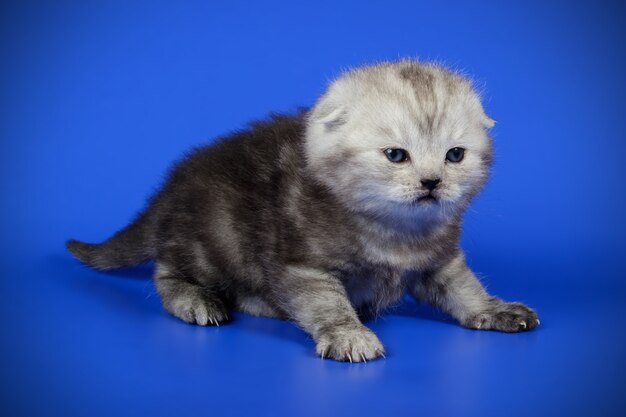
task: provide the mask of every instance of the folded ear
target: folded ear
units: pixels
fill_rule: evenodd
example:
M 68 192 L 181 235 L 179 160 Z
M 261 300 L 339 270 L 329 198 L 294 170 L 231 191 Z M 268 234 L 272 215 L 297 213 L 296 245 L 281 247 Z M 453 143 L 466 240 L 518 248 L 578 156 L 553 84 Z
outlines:
M 347 120 L 346 121 L 347 112 L 343 106 L 337 107 L 332 107 L 328 105 L 321 105 L 313 115 L 313 122 L 323 124 L 327 131 L 333 130 L 339 126 L 345 124 Z
M 493 127 L 496 123 L 496 121 L 490 117 L 488 115 L 484 114 L 482 122 L 483 126 L 487 129 L 489 129 Z

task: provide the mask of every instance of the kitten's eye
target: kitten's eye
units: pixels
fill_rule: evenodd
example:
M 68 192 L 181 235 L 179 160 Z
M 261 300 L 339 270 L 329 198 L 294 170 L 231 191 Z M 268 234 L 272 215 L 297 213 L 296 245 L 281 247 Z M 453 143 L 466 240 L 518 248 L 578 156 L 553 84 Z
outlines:
M 449 162 L 457 163 L 463 160 L 464 156 L 464 154 L 465 148 L 456 147 L 449 150 L 446 155 L 446 160 L 451 161 Z
M 386 156 L 391 162 L 398 163 L 406 161 L 408 158 L 408 152 L 402 149 L 398 148 L 388 148 L 383 150 Z

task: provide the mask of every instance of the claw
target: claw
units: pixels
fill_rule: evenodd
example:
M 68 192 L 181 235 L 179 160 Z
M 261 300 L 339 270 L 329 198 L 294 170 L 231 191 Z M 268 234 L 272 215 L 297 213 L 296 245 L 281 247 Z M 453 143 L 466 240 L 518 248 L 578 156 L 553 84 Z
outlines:
M 540 320 L 539 319 L 535 320 L 537 321 L 537 326 L 541 325 L 540 324 Z
M 350 353 L 347 353 L 347 356 L 351 364 L 352 363 L 353 363 L 352 357 L 351 357 Z
M 208 319 L 208 320 L 212 325 L 216 324 L 213 322 L 213 318 L 209 316 Z
M 520 324 L 521 327 L 522 325 L 525 330 L 527 327 L 527 325 L 525 321 L 521 321 Z
M 367 361 L 365 356 L 361 351 L 360 356 L 361 358 L 364 363 L 367 363 Z
M 377 348 L 376 353 L 381 356 L 385 359 L 386 359 L 386 357 L 383 351 L 382 351 L 378 349 Z

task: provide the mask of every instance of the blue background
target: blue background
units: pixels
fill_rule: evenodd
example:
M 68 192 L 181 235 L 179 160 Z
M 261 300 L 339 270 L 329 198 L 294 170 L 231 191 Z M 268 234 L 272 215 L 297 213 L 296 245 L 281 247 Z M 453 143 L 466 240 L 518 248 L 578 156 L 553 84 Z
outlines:
M 123 2 L 3 1 L 0 11 L 0 268 L 1 373 L 0 414 L 9 416 L 72 415 L 273 415 L 277 416 L 390 415 L 486 416 L 623 415 L 626 411 L 626 276 L 625 107 L 626 13 L 619 3 L 585 2 L 335 2 L 320 0 L 313 2 Z M 526 302 L 538 310 L 543 323 L 536 331 L 515 335 L 465 330 L 434 310 L 407 300 L 401 307 L 368 324 L 378 333 L 389 352 L 387 360 L 351 365 L 315 358 L 313 341 L 291 323 L 236 314 L 233 323 L 217 328 L 194 327 L 175 320 L 162 310 L 147 267 L 102 274 L 78 265 L 63 248 L 67 237 L 99 242 L 127 223 L 159 183 L 167 167 L 187 149 L 269 113 L 311 104 L 332 77 L 348 66 L 407 56 L 439 60 L 473 75 L 483 88 L 486 109 L 498 122 L 494 132 L 497 160 L 490 183 L 468 213 L 462 241 L 470 262 L 493 294 Z

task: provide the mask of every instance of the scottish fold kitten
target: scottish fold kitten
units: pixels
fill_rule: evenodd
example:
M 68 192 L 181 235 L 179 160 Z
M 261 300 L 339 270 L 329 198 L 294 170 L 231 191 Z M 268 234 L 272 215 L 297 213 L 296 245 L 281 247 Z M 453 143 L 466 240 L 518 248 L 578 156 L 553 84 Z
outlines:
M 417 299 L 441 308 L 467 328 L 513 332 L 529 330 L 540 324 L 536 314 L 524 304 L 506 302 L 489 295 L 466 264 L 459 242 L 462 212 L 486 182 L 492 158 L 491 140 L 486 130 L 495 123 L 486 115 L 469 80 L 438 65 L 404 60 L 357 68 L 338 77 L 312 108 L 289 115 L 275 115 L 191 152 L 172 169 L 164 185 L 132 223 L 99 245 L 70 240 L 66 246 L 80 260 L 97 269 L 128 267 L 149 260 L 155 260 L 154 280 L 165 310 L 184 321 L 201 325 L 217 325 L 226 320 L 231 307 L 250 314 L 291 319 L 314 338 L 318 355 L 344 361 L 364 361 L 384 355 L 384 348 L 377 336 L 360 322 L 360 314 L 375 313 L 398 300 L 406 290 Z

